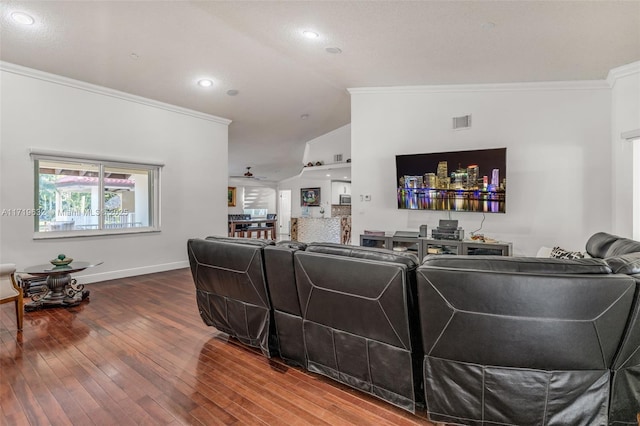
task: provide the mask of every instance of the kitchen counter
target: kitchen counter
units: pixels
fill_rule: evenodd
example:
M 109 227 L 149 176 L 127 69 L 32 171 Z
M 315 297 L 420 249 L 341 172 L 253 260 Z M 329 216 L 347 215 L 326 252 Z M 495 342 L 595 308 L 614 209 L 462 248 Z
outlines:
M 319 242 L 325 242 L 349 244 L 351 239 L 351 216 L 337 216 L 339 217 L 319 218 L 307 217 L 291 218 L 291 239 L 304 243 Z

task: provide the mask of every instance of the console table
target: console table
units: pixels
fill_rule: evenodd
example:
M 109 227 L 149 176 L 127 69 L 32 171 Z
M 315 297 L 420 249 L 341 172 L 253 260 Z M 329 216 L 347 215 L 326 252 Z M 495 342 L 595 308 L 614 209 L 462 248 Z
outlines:
M 64 306 L 69 307 L 77 305 L 89 296 L 89 291 L 84 289 L 84 285 L 77 284 L 76 280 L 71 277 L 71 274 L 102 264 L 102 262 L 95 263 L 79 261 L 74 261 L 68 265 L 62 266 L 54 266 L 47 264 L 32 266 L 19 271 L 30 275 L 46 277 L 46 281 L 42 291 L 31 296 L 32 302 L 25 304 L 25 311 L 31 311 L 46 307 Z
M 508 242 L 484 242 L 472 240 L 450 240 L 436 239 L 424 237 L 416 237 L 398 236 L 390 233 L 378 234 L 380 235 L 364 234 L 360 235 L 360 245 L 367 247 L 385 248 L 398 251 L 406 251 L 416 254 L 421 261 L 426 256 L 432 254 L 469 255 L 489 255 L 512 256 L 512 243 Z
M 438 239 L 420 238 L 422 246 L 422 250 L 423 256 L 431 254 L 477 255 L 489 255 L 512 256 L 512 243 L 508 242 L 484 242 L 473 240 L 446 240 Z

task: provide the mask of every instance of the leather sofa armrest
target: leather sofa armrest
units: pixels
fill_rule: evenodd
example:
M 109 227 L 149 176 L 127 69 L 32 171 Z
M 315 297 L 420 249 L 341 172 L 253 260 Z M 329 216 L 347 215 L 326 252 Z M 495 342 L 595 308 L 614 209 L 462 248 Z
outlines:
M 606 258 L 605 260 L 610 267 L 614 273 L 626 274 L 629 275 L 640 274 L 640 252 L 639 252 Z
M 586 244 L 586 250 L 592 257 L 605 258 L 640 252 L 640 242 L 630 239 L 621 237 L 603 232 L 599 232 L 590 237 Z

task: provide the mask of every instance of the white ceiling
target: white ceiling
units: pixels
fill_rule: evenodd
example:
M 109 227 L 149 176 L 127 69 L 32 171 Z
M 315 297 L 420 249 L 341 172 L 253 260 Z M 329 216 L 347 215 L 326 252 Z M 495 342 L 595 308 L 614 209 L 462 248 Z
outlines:
M 103 86 L 233 120 L 229 130 L 229 175 L 241 175 L 249 165 L 255 174 L 276 181 L 299 173 L 305 142 L 350 122 L 350 99 L 346 88 L 361 87 L 581 80 L 604 79 L 611 68 L 640 60 L 640 1 L 219 1 L 1 1 L 0 60 Z M 34 26 L 20 26 L 9 17 L 14 11 L 24 11 L 36 19 Z M 201 78 L 213 78 L 215 85 L 205 90 L 195 84 Z M 321 36 L 314 40 L 302 37 L 302 30 L 313 30 Z M 326 53 L 326 47 L 339 47 L 342 54 Z M 229 88 L 239 90 L 238 96 L 227 96 Z

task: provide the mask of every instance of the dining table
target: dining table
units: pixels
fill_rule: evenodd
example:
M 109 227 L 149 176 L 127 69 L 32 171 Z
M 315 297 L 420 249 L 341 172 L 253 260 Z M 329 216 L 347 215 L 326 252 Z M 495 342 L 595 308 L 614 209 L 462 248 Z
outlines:
M 264 231 L 265 239 L 270 231 L 271 240 L 275 240 L 275 230 L 277 219 L 257 218 L 256 219 L 228 220 L 229 228 L 229 236 L 233 237 L 235 236 L 251 238 L 255 231 L 259 238 Z

